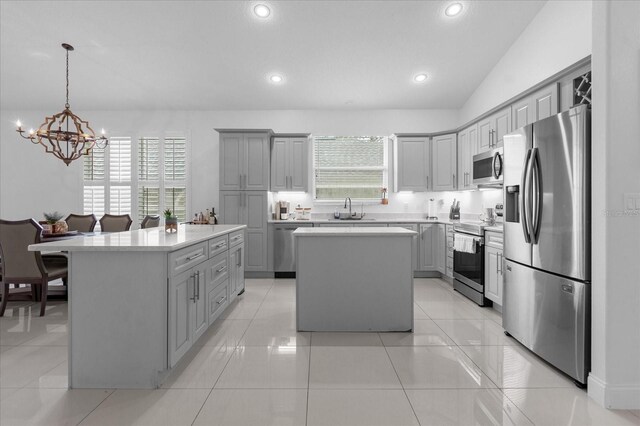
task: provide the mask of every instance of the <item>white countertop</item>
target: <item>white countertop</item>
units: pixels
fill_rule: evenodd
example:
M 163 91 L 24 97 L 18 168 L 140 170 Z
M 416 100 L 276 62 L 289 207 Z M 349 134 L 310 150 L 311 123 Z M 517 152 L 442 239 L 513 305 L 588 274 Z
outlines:
M 359 223 L 380 223 L 384 224 L 393 223 L 431 223 L 452 224 L 453 222 L 447 219 L 446 220 L 440 219 L 412 218 L 372 218 L 370 219 L 366 218 L 361 220 L 349 220 L 327 219 L 296 220 L 295 219 L 285 220 L 268 220 L 269 224 L 298 224 L 321 223 L 352 224 L 356 225 Z
M 74 238 L 66 240 L 29 245 L 29 251 L 164 251 L 169 252 L 235 231 L 246 228 L 246 225 L 179 225 L 176 233 L 166 233 L 163 227 L 153 228 L 114 233 L 107 233 L 95 236 Z
M 398 227 L 383 227 L 379 228 L 375 227 L 306 227 L 296 229 L 292 234 L 297 237 L 328 236 L 400 236 L 412 236 L 417 235 L 417 232 L 404 228 Z

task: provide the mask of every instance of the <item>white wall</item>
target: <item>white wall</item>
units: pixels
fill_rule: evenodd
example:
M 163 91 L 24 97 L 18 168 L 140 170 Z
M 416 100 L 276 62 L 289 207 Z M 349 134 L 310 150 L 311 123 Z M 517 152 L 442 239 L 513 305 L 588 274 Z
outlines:
M 589 379 L 589 395 L 607 408 L 627 408 L 640 409 L 640 258 L 640 212 L 627 210 L 624 201 L 624 193 L 640 193 L 640 104 L 637 97 L 640 92 L 640 2 L 613 1 L 609 2 L 594 2 L 593 19 L 593 51 L 592 62 L 594 81 L 592 128 L 593 220 L 592 347 L 592 369 Z
M 460 121 L 458 125 L 462 125 L 539 83 L 591 54 L 591 2 L 578 0 L 552 0 L 547 2 L 507 52 L 478 87 L 460 111 Z
M 316 134 L 334 134 L 351 135 L 358 134 L 389 135 L 395 132 L 418 133 L 454 128 L 458 120 L 457 110 L 387 110 L 365 111 L 268 111 L 74 111 L 97 128 L 105 127 L 111 136 L 143 134 L 150 135 L 166 131 L 188 131 L 191 142 L 191 211 L 200 211 L 212 206 L 218 206 L 219 169 L 218 160 L 218 135 L 213 128 L 269 128 L 281 133 L 306 132 Z M 16 219 L 28 217 L 40 218 L 43 211 L 77 212 L 82 210 L 81 161 L 76 161 L 68 167 L 50 154 L 45 154 L 42 148 L 20 138 L 15 131 L 15 121 L 20 118 L 25 128 L 38 127 L 45 117 L 55 111 L 14 111 L 2 110 L 0 114 L 0 217 L 7 219 Z

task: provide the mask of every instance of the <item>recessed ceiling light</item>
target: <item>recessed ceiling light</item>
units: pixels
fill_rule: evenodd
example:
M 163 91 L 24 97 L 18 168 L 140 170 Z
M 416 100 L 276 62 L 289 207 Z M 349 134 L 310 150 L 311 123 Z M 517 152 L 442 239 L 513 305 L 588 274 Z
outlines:
M 424 82 L 427 78 L 427 74 L 423 74 L 418 74 L 414 77 L 414 81 L 420 83 L 420 82 Z
M 446 16 L 451 17 L 453 17 L 457 15 L 462 11 L 463 7 L 464 6 L 460 3 L 453 3 L 446 8 L 445 12 Z
M 269 16 L 271 12 L 269 7 L 263 4 L 258 4 L 254 7 L 254 11 L 255 15 L 261 18 L 265 18 Z
M 283 77 L 279 75 L 271 75 L 269 79 L 272 83 L 280 83 L 283 81 Z

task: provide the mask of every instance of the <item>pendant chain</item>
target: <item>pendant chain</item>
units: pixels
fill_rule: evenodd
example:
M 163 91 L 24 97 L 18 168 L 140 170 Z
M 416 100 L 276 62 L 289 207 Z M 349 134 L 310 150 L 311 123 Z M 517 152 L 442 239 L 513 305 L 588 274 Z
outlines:
M 69 52 L 67 49 L 66 54 L 66 99 L 65 108 L 69 108 L 70 107 L 69 102 Z

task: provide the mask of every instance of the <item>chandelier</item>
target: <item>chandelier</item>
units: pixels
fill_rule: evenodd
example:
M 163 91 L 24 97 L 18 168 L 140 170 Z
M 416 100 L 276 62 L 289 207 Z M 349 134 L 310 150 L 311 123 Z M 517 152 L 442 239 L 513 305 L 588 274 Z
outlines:
M 103 128 L 100 136 L 97 136 L 87 121 L 82 120 L 70 110 L 69 97 L 69 52 L 74 50 L 73 46 L 63 42 L 62 46 L 66 51 L 66 101 L 64 111 L 45 118 L 45 122 L 36 130 L 31 129 L 27 132 L 23 131 L 21 122 L 17 121 L 17 132 L 24 138 L 29 140 L 33 143 L 42 145 L 47 152 L 62 160 L 67 166 L 73 161 L 84 155 L 88 155 L 93 147 L 104 148 L 109 143 Z

